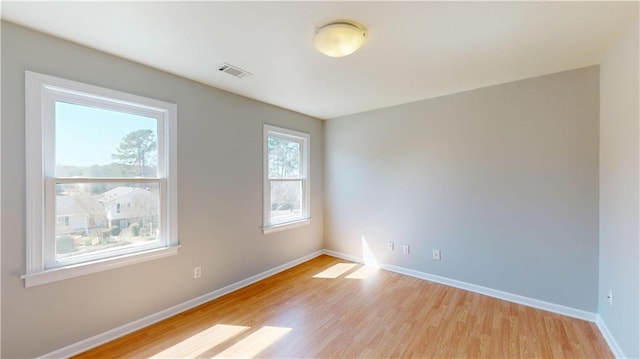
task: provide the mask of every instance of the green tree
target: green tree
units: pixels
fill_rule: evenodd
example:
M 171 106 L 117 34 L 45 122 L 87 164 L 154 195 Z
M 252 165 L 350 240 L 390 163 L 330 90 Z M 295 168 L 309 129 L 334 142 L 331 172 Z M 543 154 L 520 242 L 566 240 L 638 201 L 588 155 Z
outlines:
M 301 167 L 302 143 L 275 137 L 268 137 L 268 172 L 269 178 L 276 180 L 271 182 L 271 204 L 272 210 L 287 210 L 292 211 L 300 209 L 301 193 L 300 194 L 301 183 L 280 181 L 276 179 L 291 179 L 300 178 L 302 169 Z
M 297 142 L 284 140 L 279 138 L 269 137 L 268 139 L 269 175 L 272 178 L 297 178 L 300 174 L 300 166 L 301 144 Z
M 135 171 L 135 175 L 142 176 L 149 172 L 150 168 L 153 164 L 153 156 L 157 148 L 156 135 L 154 131 L 149 129 L 143 129 L 128 133 L 122 140 L 120 144 L 116 149 L 116 153 L 112 154 L 112 158 L 121 164 L 131 166 Z

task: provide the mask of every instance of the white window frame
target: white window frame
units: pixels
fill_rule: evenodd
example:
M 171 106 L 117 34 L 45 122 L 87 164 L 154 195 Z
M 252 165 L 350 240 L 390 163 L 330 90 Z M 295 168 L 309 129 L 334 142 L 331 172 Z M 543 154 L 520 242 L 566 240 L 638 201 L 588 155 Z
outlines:
M 177 106 L 174 104 L 38 73 L 25 71 L 26 91 L 26 199 L 27 211 L 26 274 L 21 277 L 25 280 L 25 287 L 30 287 L 124 266 L 177 254 L 178 243 L 177 220 Z M 138 183 L 155 183 L 159 184 L 160 224 L 158 242 L 153 246 L 120 251 L 109 257 L 88 255 L 75 261 L 55 262 L 55 187 L 57 183 L 72 183 L 113 183 L 117 182 Z M 158 173 L 156 177 L 110 178 L 55 178 L 55 104 L 57 100 L 81 105 L 152 117 L 158 120 Z
M 272 233 L 309 224 L 311 222 L 310 211 L 310 166 L 309 161 L 310 135 L 306 133 L 265 124 L 263 127 L 263 225 L 262 229 L 264 234 Z M 302 212 L 301 219 L 275 224 L 271 224 L 271 179 L 269 178 L 268 149 L 268 138 L 273 136 L 302 143 L 301 146 L 302 154 L 301 159 L 302 174 L 300 179 L 295 179 L 296 181 L 301 180 L 303 188 L 302 191 L 302 204 L 301 208 Z

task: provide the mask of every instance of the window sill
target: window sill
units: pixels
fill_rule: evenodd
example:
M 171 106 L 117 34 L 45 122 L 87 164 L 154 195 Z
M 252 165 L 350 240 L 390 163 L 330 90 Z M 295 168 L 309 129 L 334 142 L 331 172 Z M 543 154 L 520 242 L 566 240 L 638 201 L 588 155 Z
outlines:
M 302 226 L 307 225 L 311 223 L 311 219 L 309 218 L 293 222 L 288 222 L 271 226 L 266 227 L 262 227 L 263 234 L 268 234 L 285 230 Z
M 72 278 L 117 268 L 153 260 L 177 254 L 179 246 L 172 246 L 143 252 L 85 263 L 72 265 L 67 266 L 24 275 L 20 278 L 25 280 L 25 288 L 41 285 Z

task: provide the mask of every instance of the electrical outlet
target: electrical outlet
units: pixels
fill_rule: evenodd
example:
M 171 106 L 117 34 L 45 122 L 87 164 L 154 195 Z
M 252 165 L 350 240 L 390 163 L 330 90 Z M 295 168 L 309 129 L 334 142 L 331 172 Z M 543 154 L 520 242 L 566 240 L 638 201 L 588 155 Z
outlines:
M 609 305 L 612 306 L 613 304 L 613 294 L 611 289 L 609 289 L 608 292 L 607 297 Z
M 201 277 L 202 271 L 201 267 L 197 266 L 199 267 L 194 267 L 193 274 L 194 279 L 197 279 Z
M 409 254 L 410 250 L 409 245 L 403 245 L 403 254 Z
M 393 251 L 394 249 L 394 242 L 392 241 L 388 241 L 388 248 Z
M 441 260 L 441 254 L 440 250 L 436 249 L 434 249 L 432 253 L 432 258 L 437 261 Z

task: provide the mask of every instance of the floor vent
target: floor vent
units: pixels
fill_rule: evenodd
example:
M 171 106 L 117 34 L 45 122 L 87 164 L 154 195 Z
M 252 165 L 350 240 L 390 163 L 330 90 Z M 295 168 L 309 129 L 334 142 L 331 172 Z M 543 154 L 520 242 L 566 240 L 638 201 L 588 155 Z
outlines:
M 218 67 L 218 71 L 220 71 L 229 74 L 238 78 L 243 78 L 249 75 L 251 75 L 251 73 L 238 67 L 232 65 L 227 63 L 224 63 Z

